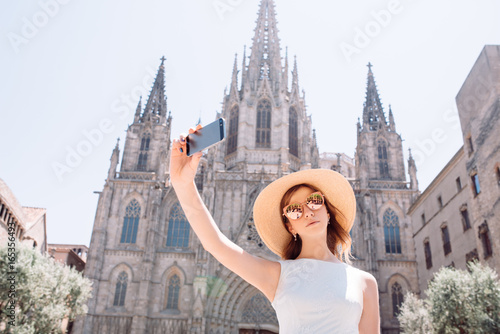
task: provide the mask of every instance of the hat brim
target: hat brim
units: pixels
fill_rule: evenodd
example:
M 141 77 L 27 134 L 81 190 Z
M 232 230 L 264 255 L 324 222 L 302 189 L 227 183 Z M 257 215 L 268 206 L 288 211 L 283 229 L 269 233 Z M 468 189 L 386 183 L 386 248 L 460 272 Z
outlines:
M 356 210 L 356 202 L 354 193 L 352 187 L 345 177 L 334 171 L 326 169 L 311 169 L 293 173 L 280 178 L 270 184 L 260 193 L 255 202 L 253 210 L 253 215 L 255 226 L 262 240 L 270 250 L 281 257 L 292 236 L 285 227 L 280 210 L 280 204 L 284 195 L 291 187 L 301 184 L 308 184 L 318 189 L 331 204 L 336 208 L 335 217 L 344 230 L 349 232 L 353 226 Z

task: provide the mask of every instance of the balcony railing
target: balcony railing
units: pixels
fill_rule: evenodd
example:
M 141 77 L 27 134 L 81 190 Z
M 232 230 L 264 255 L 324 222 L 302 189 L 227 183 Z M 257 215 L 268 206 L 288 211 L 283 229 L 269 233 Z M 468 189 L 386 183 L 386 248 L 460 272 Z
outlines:
M 138 172 L 135 171 L 131 172 L 117 172 L 115 175 L 115 179 L 128 180 L 152 181 L 156 181 L 156 173 L 152 172 Z

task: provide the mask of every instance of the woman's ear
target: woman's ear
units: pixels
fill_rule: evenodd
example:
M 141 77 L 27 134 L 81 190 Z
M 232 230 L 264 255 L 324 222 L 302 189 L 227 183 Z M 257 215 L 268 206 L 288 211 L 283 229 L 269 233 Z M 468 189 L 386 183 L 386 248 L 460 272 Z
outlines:
M 291 234 L 294 234 L 294 232 L 293 228 L 289 222 L 285 223 L 285 224 L 288 230 Z

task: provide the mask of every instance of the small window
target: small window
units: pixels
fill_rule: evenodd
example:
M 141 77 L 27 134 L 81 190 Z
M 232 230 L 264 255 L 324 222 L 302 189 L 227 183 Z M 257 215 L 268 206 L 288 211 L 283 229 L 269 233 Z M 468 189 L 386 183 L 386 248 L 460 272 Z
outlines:
M 422 224 L 425 225 L 426 221 L 425 213 L 422 213 L 421 217 L 422 221 Z
M 424 248 L 426 263 L 426 268 L 428 269 L 432 268 L 432 255 L 429 241 L 427 239 L 424 243 Z
M 461 211 L 462 222 L 464 230 L 465 231 L 471 228 L 470 220 L 469 215 L 467 208 L 463 208 Z
M 461 180 L 460 177 L 457 177 L 456 182 L 457 191 L 460 191 L 462 188 Z
M 443 226 L 441 229 L 442 233 L 442 237 L 444 254 L 447 255 L 450 253 L 451 253 L 451 245 L 448 227 L 447 226 Z
M 474 196 L 477 196 L 480 192 L 481 191 L 479 181 L 478 174 L 475 174 L 471 176 L 472 183 L 474 194 Z
M 469 155 L 473 153 L 474 151 L 474 149 L 472 139 L 470 135 L 468 138 L 467 136 L 467 141 L 468 145 Z
M 484 257 L 485 259 L 489 257 L 493 254 L 490 235 L 489 228 L 486 220 L 485 222 L 479 226 L 479 237 L 481 241 L 483 247 L 483 251 Z
M 442 208 L 443 207 L 443 203 L 442 198 L 441 196 L 438 196 L 437 201 L 438 199 L 439 208 Z
M 496 169 L 496 173 L 497 183 L 500 187 L 500 166 L 497 166 Z

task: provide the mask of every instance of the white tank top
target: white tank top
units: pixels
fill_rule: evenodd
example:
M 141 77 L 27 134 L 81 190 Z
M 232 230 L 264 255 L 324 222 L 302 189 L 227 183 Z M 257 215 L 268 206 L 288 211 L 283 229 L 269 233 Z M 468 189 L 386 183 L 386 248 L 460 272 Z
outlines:
M 276 312 L 279 323 L 280 334 L 303 334 L 307 333 L 322 334 L 358 334 L 358 327 L 363 307 L 362 271 L 344 263 L 335 263 L 313 259 L 297 259 L 293 260 L 279 261 L 281 265 L 281 273 L 275 296 L 272 305 Z

